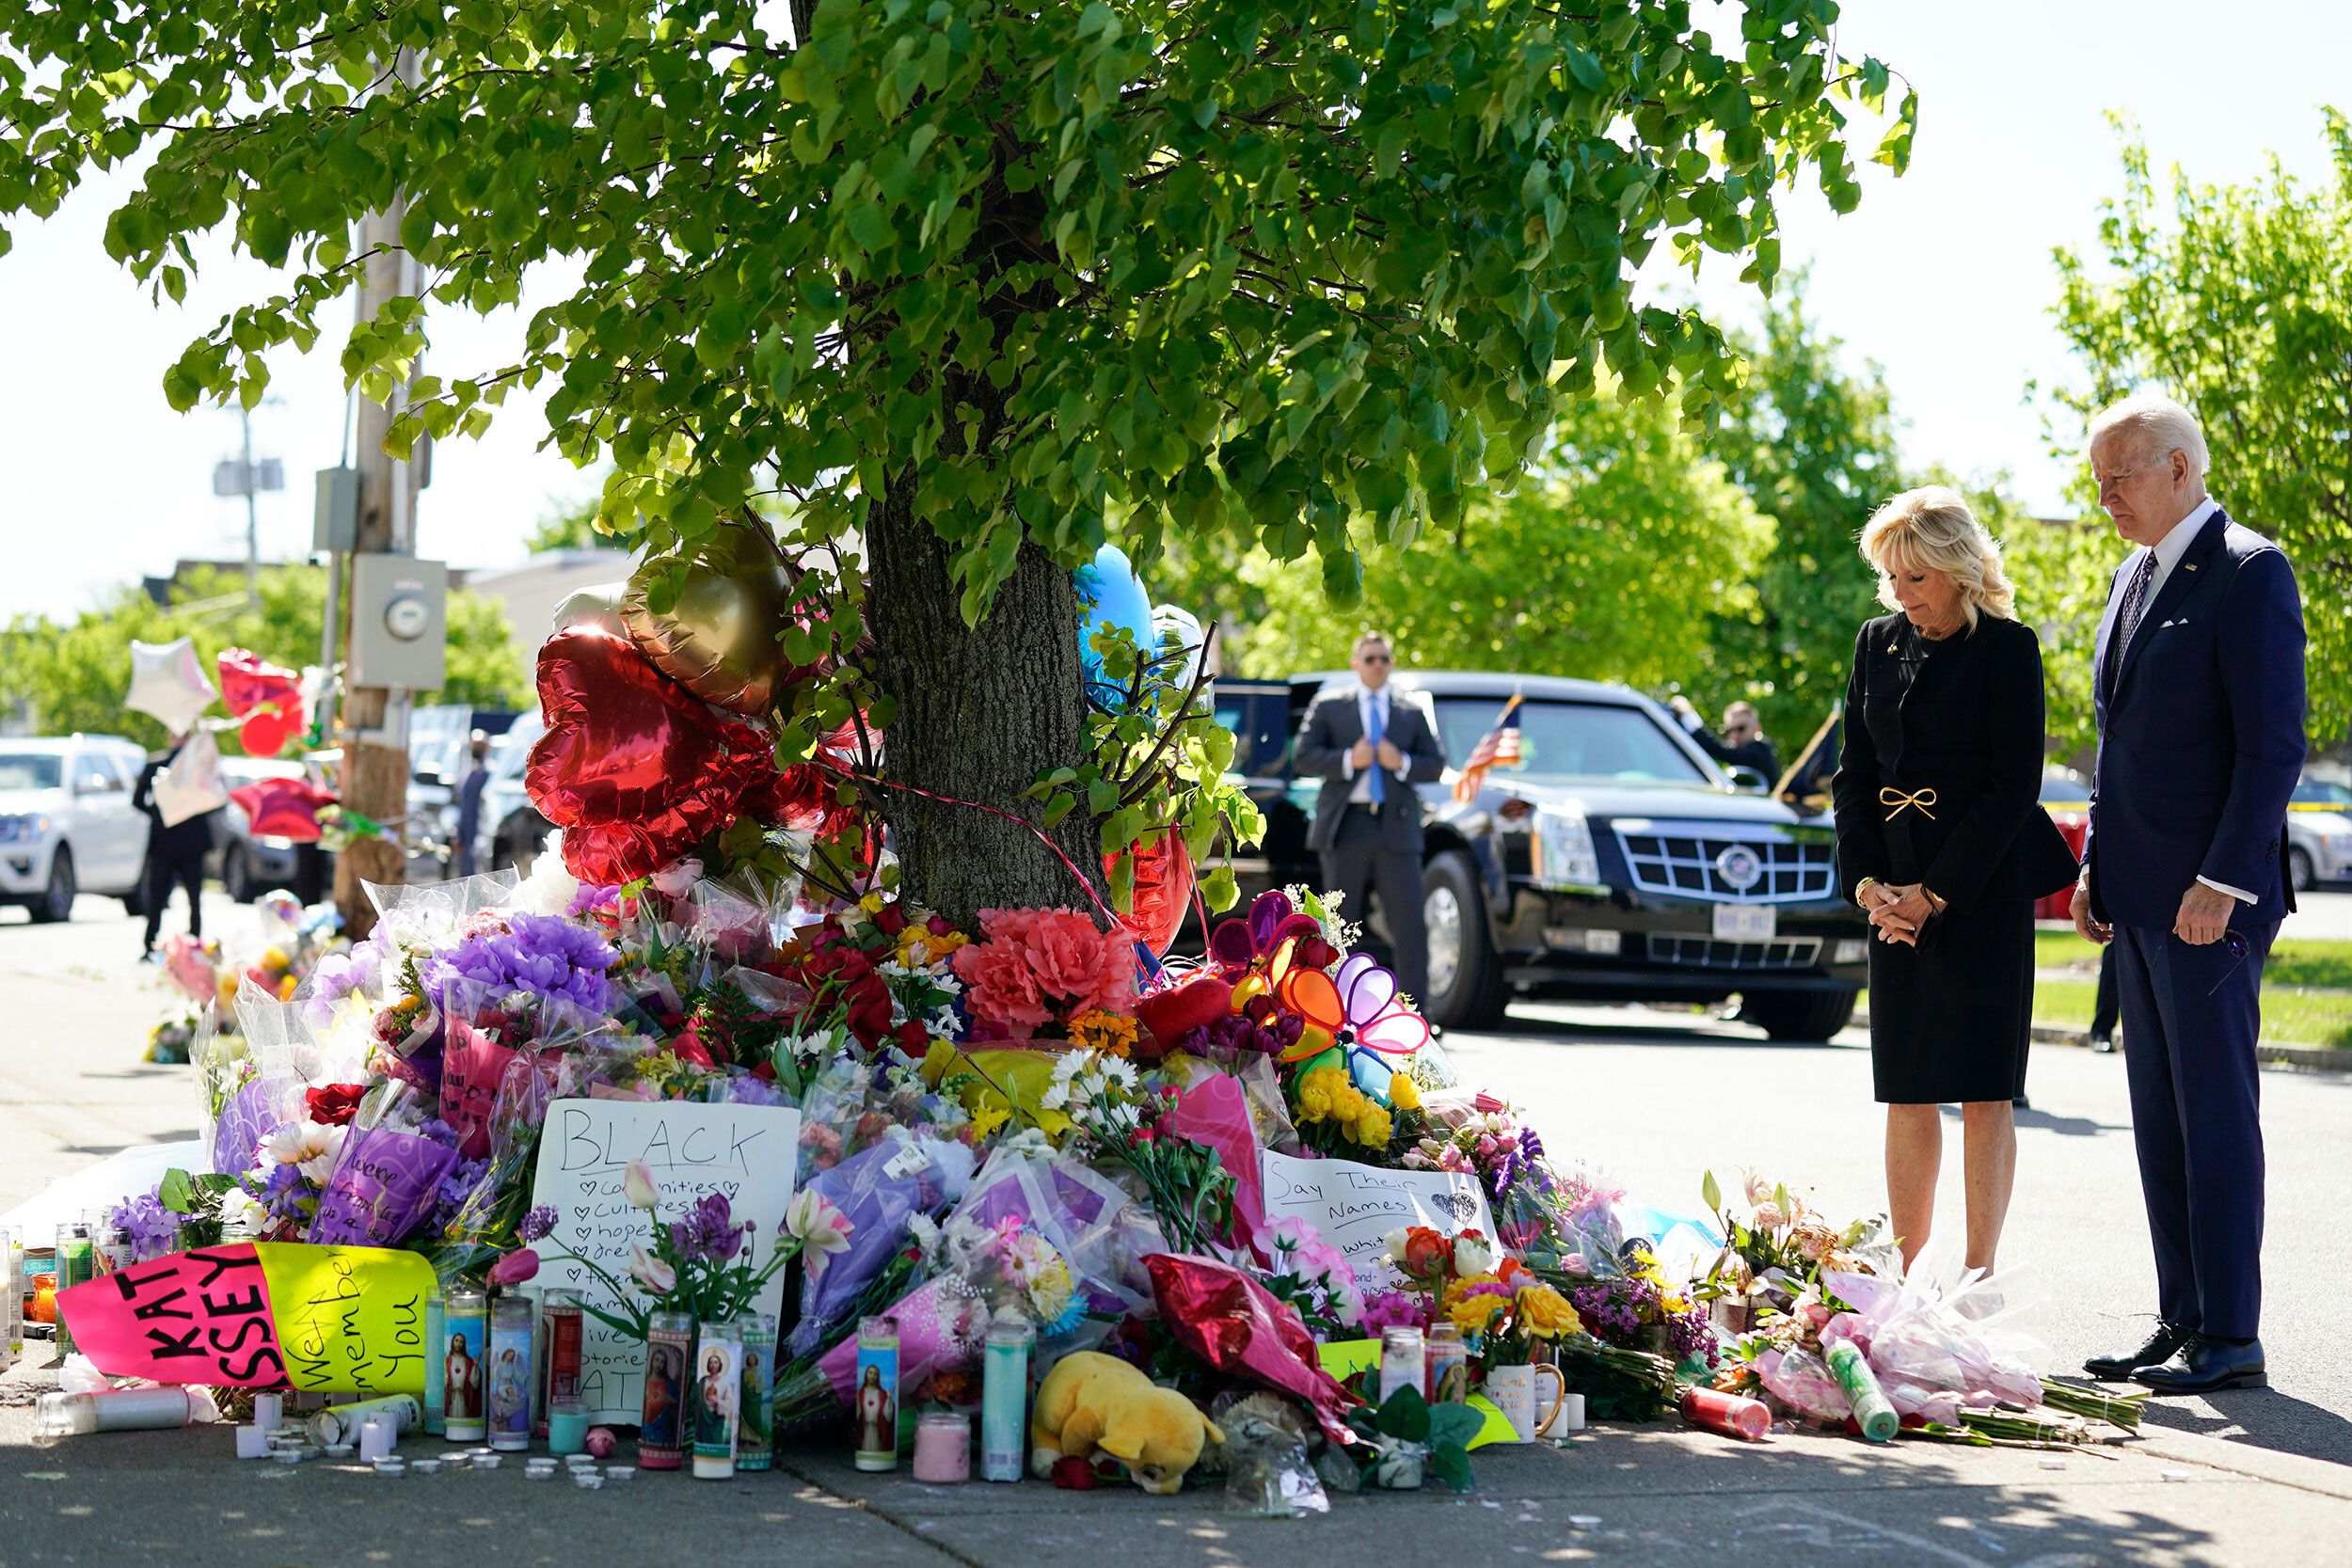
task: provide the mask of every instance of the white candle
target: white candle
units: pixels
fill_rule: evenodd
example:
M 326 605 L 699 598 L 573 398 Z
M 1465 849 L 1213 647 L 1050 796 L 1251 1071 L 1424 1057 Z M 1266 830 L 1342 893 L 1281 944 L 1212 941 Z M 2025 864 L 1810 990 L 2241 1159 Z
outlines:
M 390 1419 L 372 1415 L 362 1423 L 359 1433 L 359 1458 L 366 1463 L 390 1457 L 394 1447 L 395 1428 Z
M 283 1415 L 282 1396 L 277 1393 L 257 1393 L 253 1400 L 253 1425 L 266 1434 L 282 1424 Z
M 257 1425 L 241 1425 L 235 1428 L 235 1446 L 237 1457 L 241 1460 L 254 1460 L 266 1458 L 270 1450 L 268 1431 Z
M 1585 1427 L 1585 1398 L 1581 1393 L 1570 1392 L 1563 1396 L 1559 1411 L 1547 1430 L 1550 1434 L 1583 1431 Z

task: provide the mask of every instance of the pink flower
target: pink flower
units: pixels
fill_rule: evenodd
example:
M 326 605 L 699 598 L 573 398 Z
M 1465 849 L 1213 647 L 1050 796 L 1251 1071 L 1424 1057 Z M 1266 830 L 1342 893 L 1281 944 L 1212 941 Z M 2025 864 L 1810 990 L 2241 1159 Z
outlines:
M 499 1259 L 488 1271 L 487 1279 L 492 1286 L 505 1288 L 521 1284 L 534 1277 L 539 1271 L 540 1260 L 535 1251 L 526 1247 L 508 1254 Z
M 651 1212 L 658 1207 L 660 1199 L 659 1191 L 649 1166 L 642 1160 L 631 1160 L 627 1164 L 624 1179 L 624 1194 L 629 1205 Z
M 983 910 L 979 917 L 983 940 L 960 948 L 950 962 L 966 988 L 966 1002 L 976 1021 L 1011 1038 L 1029 1038 L 1040 1025 L 1094 1009 L 1124 1014 L 1132 1011 L 1135 996 L 1134 947 L 1121 936 L 1099 931 L 1088 917 L 1069 910 Z
M 652 1293 L 666 1294 L 675 1288 L 676 1281 L 675 1272 L 669 1264 L 646 1252 L 641 1243 L 631 1243 L 629 1272 L 633 1279 Z

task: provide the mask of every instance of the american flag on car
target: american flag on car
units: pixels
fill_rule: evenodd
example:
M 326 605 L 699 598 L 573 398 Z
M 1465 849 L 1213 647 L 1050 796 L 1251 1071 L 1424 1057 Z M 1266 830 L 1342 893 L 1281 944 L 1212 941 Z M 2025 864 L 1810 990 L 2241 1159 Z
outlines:
M 1505 705 L 1494 725 L 1480 738 L 1463 764 L 1452 791 L 1456 801 L 1466 803 L 1474 799 L 1483 787 L 1488 770 L 1495 766 L 1517 767 L 1520 760 L 1520 734 L 1518 711 L 1524 697 L 1516 691 Z

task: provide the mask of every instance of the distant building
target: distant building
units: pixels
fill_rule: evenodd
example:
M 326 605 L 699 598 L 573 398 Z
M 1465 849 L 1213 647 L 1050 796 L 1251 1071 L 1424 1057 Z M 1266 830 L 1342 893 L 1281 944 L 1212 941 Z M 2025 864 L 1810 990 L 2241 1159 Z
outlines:
M 586 588 L 617 587 L 628 577 L 633 558 L 625 550 L 594 548 L 566 548 L 537 554 L 516 566 L 453 570 L 450 583 L 498 603 L 504 613 L 527 672 L 534 667 L 538 647 L 552 631 L 555 610 L 566 597 Z

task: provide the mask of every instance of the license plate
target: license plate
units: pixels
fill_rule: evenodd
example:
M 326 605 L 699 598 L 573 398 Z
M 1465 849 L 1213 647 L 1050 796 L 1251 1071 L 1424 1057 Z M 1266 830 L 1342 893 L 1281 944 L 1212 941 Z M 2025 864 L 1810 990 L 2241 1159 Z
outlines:
M 1770 905 L 1718 904 L 1713 910 L 1713 936 L 1716 940 L 1737 942 L 1767 942 L 1774 939 L 1776 934 L 1776 911 Z

